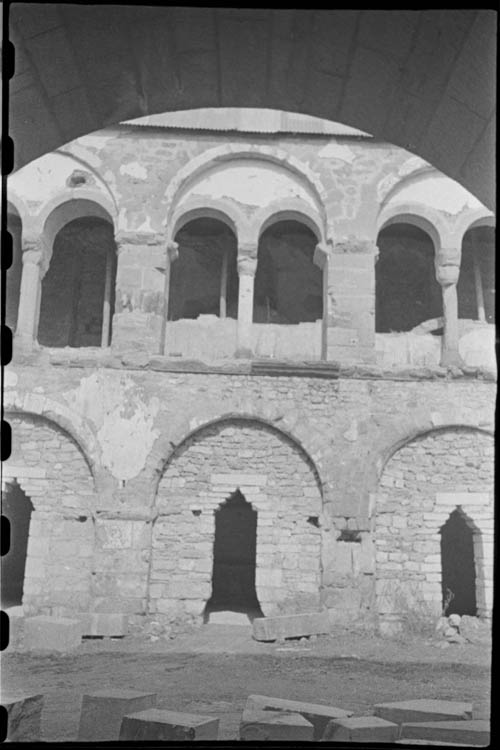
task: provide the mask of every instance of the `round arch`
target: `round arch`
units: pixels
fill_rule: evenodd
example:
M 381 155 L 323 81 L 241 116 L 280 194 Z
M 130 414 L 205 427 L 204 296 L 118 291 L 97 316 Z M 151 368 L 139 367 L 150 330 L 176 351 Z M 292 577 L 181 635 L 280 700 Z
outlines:
M 241 228 L 246 219 L 235 208 L 229 201 L 216 200 L 211 200 L 207 198 L 202 198 L 192 197 L 187 200 L 181 205 L 173 216 L 171 222 L 171 228 L 168 232 L 168 239 L 175 240 L 176 235 L 191 221 L 202 218 L 211 218 L 219 221 L 226 225 L 235 235 L 237 239 L 241 234 Z
M 322 220 L 326 228 L 326 213 L 325 208 L 327 196 L 322 184 L 316 175 L 304 164 L 280 148 L 264 146 L 254 146 L 238 149 L 231 145 L 226 145 L 211 149 L 196 157 L 183 166 L 170 183 L 165 193 L 164 198 L 166 205 L 166 224 L 170 223 L 170 218 L 175 210 L 178 200 L 186 193 L 193 181 L 213 166 L 237 159 L 262 160 L 275 164 L 292 174 L 308 187 L 314 196 L 322 215 Z
M 254 217 L 252 223 L 254 228 L 254 232 L 259 240 L 266 230 L 271 226 L 281 221 L 293 220 L 304 225 L 312 231 L 319 243 L 326 241 L 320 216 L 309 206 L 300 200 L 294 199 L 290 199 L 286 201 L 278 201 L 267 206 L 258 212 Z
M 48 202 L 36 218 L 39 229 L 39 234 L 43 234 L 50 260 L 56 235 L 65 225 L 74 220 L 88 217 L 104 219 L 115 228 L 116 211 L 114 205 L 99 191 L 89 188 L 80 188 L 60 193 Z
M 439 213 L 422 204 L 414 203 L 416 204 L 388 204 L 383 208 L 378 217 L 376 230 L 378 235 L 382 229 L 393 224 L 402 223 L 406 223 L 411 224 L 427 233 L 430 237 L 434 245 L 436 255 L 441 248 L 448 246 L 448 231 Z
M 477 227 L 484 226 L 490 227 L 496 230 L 496 218 L 491 212 L 484 208 L 478 208 L 473 211 L 469 211 L 460 216 L 454 228 L 454 234 L 457 243 L 461 246 L 464 236 L 468 231 Z

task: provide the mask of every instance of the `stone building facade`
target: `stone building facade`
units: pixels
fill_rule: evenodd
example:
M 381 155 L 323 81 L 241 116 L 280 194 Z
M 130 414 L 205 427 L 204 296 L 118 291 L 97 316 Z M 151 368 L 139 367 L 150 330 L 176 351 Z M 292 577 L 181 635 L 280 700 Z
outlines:
M 10 562 L 15 586 L 2 593 L 7 605 L 22 603 L 25 613 L 126 612 L 132 627 L 149 615 L 167 624 L 206 621 L 216 609 L 236 609 L 252 616 L 328 609 L 332 623 L 361 620 L 393 633 L 412 611 L 434 616 L 446 606 L 486 618 L 491 615 L 493 551 L 493 413 L 496 390 L 493 277 L 495 217 L 464 189 L 409 153 L 343 127 L 297 116 L 262 112 L 257 123 L 228 111 L 215 127 L 182 113 L 126 123 L 79 139 L 23 168 L 9 179 L 9 227 L 13 240 L 13 262 L 8 274 L 7 321 L 14 333 L 14 358 L 6 372 L 4 402 L 13 430 L 13 450 L 4 470 L 5 498 L 18 534 L 17 557 Z

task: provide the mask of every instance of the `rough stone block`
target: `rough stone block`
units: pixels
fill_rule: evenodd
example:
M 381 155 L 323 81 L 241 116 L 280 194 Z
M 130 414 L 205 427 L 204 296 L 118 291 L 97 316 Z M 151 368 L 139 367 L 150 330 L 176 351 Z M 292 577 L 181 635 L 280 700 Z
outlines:
M 403 723 L 401 727 L 401 740 L 426 740 L 436 742 L 470 745 L 477 745 L 488 746 L 490 741 L 490 722 L 486 720 L 472 720 L 466 721 L 461 720 L 455 721 Z
M 128 624 L 128 616 L 120 613 L 92 613 L 85 618 L 84 625 L 83 635 L 117 637 L 126 635 Z
M 325 729 L 329 722 L 336 719 L 345 718 L 351 716 L 353 712 L 343 709 L 326 705 L 316 704 L 258 695 L 250 695 L 247 700 L 245 709 L 250 711 L 255 710 L 271 712 L 290 712 L 300 714 L 313 725 L 314 731 L 314 740 L 319 740 L 323 735 Z
M 223 624 L 249 627 L 251 623 L 248 615 L 244 612 L 222 611 L 218 611 L 209 613 L 209 624 Z
M 456 720 L 467 720 L 472 719 L 472 703 L 426 699 L 417 699 L 399 702 L 379 704 L 374 707 L 374 712 L 376 716 L 398 724 L 405 723 Z
M 77 647 L 81 642 L 83 631 L 83 626 L 81 620 L 66 618 L 57 618 L 43 615 L 24 619 L 24 642 L 26 649 L 35 651 L 44 650 L 63 652 L 69 651 Z
M 181 741 L 204 740 L 218 740 L 218 733 L 219 719 L 212 717 L 153 708 L 125 716 L 122 721 L 119 737 L 120 741 Z
M 157 702 L 157 693 L 146 693 L 130 690 L 105 690 L 83 695 L 78 734 L 78 741 L 118 741 L 123 716 L 155 707 Z
M 37 742 L 41 741 L 41 714 L 43 706 L 44 696 L 40 694 L 29 695 L 20 693 L 15 693 L 9 696 L 2 696 L 1 703 L 7 711 L 7 732 L 6 739 L 10 742 Z
M 287 712 L 276 712 L 263 710 L 245 709 L 240 723 L 239 740 L 244 741 L 313 741 L 314 726 L 299 713 Z
M 371 742 L 375 743 L 382 742 L 391 743 L 397 740 L 399 736 L 399 725 L 385 720 L 375 716 L 368 716 L 364 717 L 356 717 L 341 719 L 336 719 L 329 722 L 322 737 L 323 740 L 328 741 L 359 742 Z
M 253 622 L 253 637 L 259 641 L 272 641 L 277 639 L 299 637 L 311 635 L 324 634 L 330 632 L 330 624 L 327 610 L 323 612 L 307 613 L 292 615 L 287 615 L 264 618 L 255 618 Z

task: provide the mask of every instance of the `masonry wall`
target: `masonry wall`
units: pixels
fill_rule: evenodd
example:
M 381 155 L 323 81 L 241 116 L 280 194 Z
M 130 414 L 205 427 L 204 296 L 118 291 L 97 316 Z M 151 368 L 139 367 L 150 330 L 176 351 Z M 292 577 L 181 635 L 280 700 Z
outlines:
M 493 438 L 479 431 L 463 429 L 448 429 L 434 432 L 411 442 L 395 453 L 384 468 L 376 498 L 375 540 L 377 573 L 377 609 L 387 629 L 397 627 L 412 610 L 425 614 L 440 615 L 442 607 L 440 530 L 455 509 L 460 508 L 474 531 L 474 551 L 476 571 L 476 596 L 479 615 L 491 614 L 492 603 L 493 543 Z
M 473 482 L 456 484 L 458 463 L 444 463 L 432 439 L 414 454 L 411 441 L 416 435 L 452 425 L 468 425 L 476 430 L 493 428 L 495 383 L 443 375 L 389 379 L 369 375 L 369 369 L 341 374 L 340 379 L 174 371 L 171 361 L 141 359 L 141 354 L 130 355 L 129 365 L 119 361 L 111 354 L 80 351 L 34 354 L 33 360 L 7 369 L 5 407 L 17 441 L 5 471 L 17 479 L 35 507 L 29 548 L 25 600 L 32 612 L 61 607 L 121 612 L 139 617 L 152 611 L 170 621 L 199 618 L 203 603 L 210 597 L 214 510 L 238 487 L 258 511 L 257 595 L 266 614 L 314 605 L 327 608 L 333 621 L 369 619 L 378 613 L 374 580 L 394 578 L 405 569 L 398 555 L 400 522 L 411 527 L 418 517 L 409 517 L 419 487 L 434 492 L 478 493 L 491 492 L 492 451 L 483 435 L 470 445 L 462 440 L 453 456 Z M 387 561 L 398 566 L 376 569 L 374 543 L 379 534 L 398 557 Z M 386 486 L 399 457 L 408 466 L 408 485 Z M 442 511 L 427 504 L 422 523 L 444 523 Z M 379 518 L 397 518 L 397 503 L 404 503 L 403 520 L 385 530 Z M 26 428 L 22 426 L 34 418 L 18 414 L 39 411 L 48 421 Z M 432 483 L 436 465 L 443 465 L 443 484 Z M 483 469 L 466 466 L 479 450 Z M 81 452 L 56 422 L 78 436 Z M 426 478 L 413 490 L 413 471 Z M 380 495 L 378 482 L 389 455 Z M 446 518 L 458 502 L 447 502 Z M 307 520 L 318 516 L 318 529 Z M 298 568 L 286 567 L 298 558 Z M 410 441 L 408 448 L 394 449 Z
M 174 616 L 184 614 L 201 615 L 212 591 L 212 561 L 215 525 L 214 512 L 238 488 L 257 513 L 257 544 L 256 583 L 257 597 L 265 615 L 316 610 L 320 604 L 320 587 L 321 541 L 319 528 L 307 520 L 314 517 L 317 522 L 322 512 L 322 499 L 317 474 L 302 450 L 279 432 L 256 422 L 234 419 L 200 431 L 178 449 L 170 461 L 159 484 L 156 502 L 159 515 L 154 525 L 152 565 L 150 580 L 151 611 Z

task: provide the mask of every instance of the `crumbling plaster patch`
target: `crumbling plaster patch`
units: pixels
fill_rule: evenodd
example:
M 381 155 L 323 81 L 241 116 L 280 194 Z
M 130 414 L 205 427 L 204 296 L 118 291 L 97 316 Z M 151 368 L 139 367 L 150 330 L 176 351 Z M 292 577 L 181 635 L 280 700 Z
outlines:
M 136 383 L 128 375 L 121 373 L 115 376 L 96 371 L 89 376 L 82 378 L 78 387 L 64 393 L 63 396 L 73 409 L 94 423 L 101 452 L 102 465 L 107 468 L 117 480 L 126 481 L 138 475 L 143 468 L 152 447 L 160 432 L 152 427 L 160 407 L 159 399 L 152 397 L 147 403 L 143 401 Z

